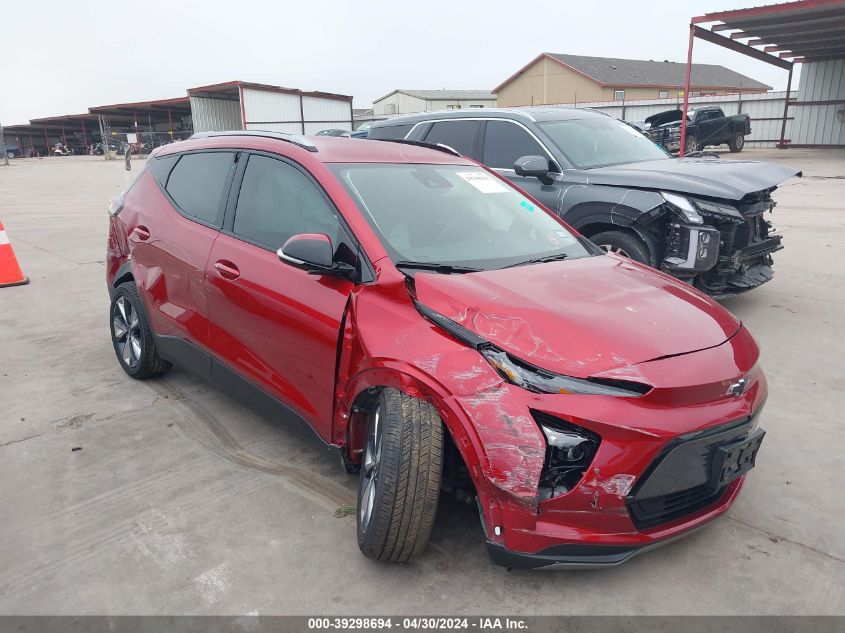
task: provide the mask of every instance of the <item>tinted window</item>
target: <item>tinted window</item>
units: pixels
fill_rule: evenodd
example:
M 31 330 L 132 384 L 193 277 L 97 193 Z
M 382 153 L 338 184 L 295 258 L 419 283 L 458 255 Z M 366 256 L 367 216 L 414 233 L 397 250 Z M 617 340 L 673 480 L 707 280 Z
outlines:
M 496 168 L 513 169 L 514 162 L 520 157 L 530 155 L 549 157 L 539 144 L 527 131 L 515 124 L 505 121 L 488 121 L 486 126 L 483 158 L 482 162 L 486 165 Z
M 368 138 L 379 139 L 403 139 L 409 133 L 413 126 L 413 124 L 408 124 L 406 125 L 398 125 L 378 127 L 373 127 L 369 129 Z
M 297 169 L 282 161 L 254 154 L 249 159 L 238 198 L 233 228 L 235 234 L 274 250 L 282 246 L 293 235 L 303 233 L 323 233 L 329 235 L 335 244 L 340 226 L 333 209 L 313 182 Z
M 210 152 L 183 155 L 173 169 L 167 181 L 167 191 L 185 214 L 218 226 L 222 225 L 222 198 L 230 173 L 234 166 L 234 154 L 230 152 Z
M 178 155 L 169 155 L 160 158 L 156 158 L 147 161 L 147 167 L 152 173 L 156 180 L 163 186 L 166 184 L 169 174 L 179 157 Z
M 448 146 L 454 149 L 463 155 L 470 156 L 474 155 L 473 149 L 477 131 L 480 125 L 480 121 L 471 121 L 452 120 L 448 121 L 435 122 L 424 140 L 429 143 L 440 143 Z

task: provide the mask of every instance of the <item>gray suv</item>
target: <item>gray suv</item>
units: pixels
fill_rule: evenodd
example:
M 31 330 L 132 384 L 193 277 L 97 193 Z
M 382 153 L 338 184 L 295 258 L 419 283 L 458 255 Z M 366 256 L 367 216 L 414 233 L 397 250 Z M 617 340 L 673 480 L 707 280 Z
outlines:
M 744 292 L 769 280 L 773 277 L 772 254 L 783 247 L 767 216 L 776 204 L 771 195 L 779 183 L 800 172 L 791 168 L 757 161 L 731 161 L 699 155 L 676 159 L 635 128 L 601 112 L 587 109 L 538 107 L 532 108 L 438 111 L 394 118 L 371 126 L 368 139 L 397 139 L 445 145 L 490 167 L 519 186 L 606 250 L 616 252 L 674 275 L 717 297 Z

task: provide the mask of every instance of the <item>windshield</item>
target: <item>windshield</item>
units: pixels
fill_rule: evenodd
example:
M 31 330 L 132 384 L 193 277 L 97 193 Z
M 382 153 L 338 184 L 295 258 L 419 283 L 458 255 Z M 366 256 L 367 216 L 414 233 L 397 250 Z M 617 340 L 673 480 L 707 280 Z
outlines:
M 576 168 L 585 169 L 628 163 L 671 158 L 668 153 L 639 131 L 611 117 L 593 117 L 583 119 L 539 122 L 539 126 Z
M 553 217 L 527 199 L 513 187 L 475 166 L 411 164 L 347 164 L 330 166 L 356 202 L 365 218 L 381 240 L 394 262 L 401 262 L 461 267 L 461 271 L 493 269 L 523 263 L 540 257 L 575 258 L 592 254 L 586 246 Z M 461 272 L 453 269 L 440 272 Z

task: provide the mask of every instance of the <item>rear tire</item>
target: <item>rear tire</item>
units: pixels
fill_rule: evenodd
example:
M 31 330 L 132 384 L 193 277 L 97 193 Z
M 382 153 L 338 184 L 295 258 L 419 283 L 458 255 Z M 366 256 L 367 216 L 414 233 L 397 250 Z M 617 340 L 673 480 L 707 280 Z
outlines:
M 729 148 L 732 153 L 740 152 L 744 147 L 744 135 L 741 133 L 735 133 L 732 137 L 728 144 Z
M 633 234 L 628 232 L 616 230 L 610 230 L 595 235 L 590 238 L 595 244 L 607 252 L 618 254 L 649 266 L 653 266 L 652 259 L 648 247 L 640 238 Z
M 436 514 L 442 469 L 442 423 L 435 409 L 426 401 L 408 396 L 394 389 L 386 388 L 379 395 L 370 418 L 366 444 L 362 460 L 358 492 L 357 530 L 359 547 L 366 557 L 380 561 L 405 562 L 422 553 L 428 541 Z
M 154 339 L 142 301 L 135 282 L 131 281 L 119 285 L 113 295 L 110 310 L 110 328 L 113 347 L 119 363 L 123 369 L 130 377 L 141 380 L 161 376 L 172 368 L 172 364 L 160 358 L 157 352 Z

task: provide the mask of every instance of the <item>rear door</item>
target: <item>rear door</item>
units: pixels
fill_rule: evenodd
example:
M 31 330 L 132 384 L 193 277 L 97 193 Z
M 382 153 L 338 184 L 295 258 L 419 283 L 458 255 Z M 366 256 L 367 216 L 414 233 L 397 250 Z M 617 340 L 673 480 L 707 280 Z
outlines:
M 205 296 L 205 267 L 213 243 L 221 228 L 226 197 L 233 177 L 237 153 L 233 151 L 203 151 L 150 159 L 153 178 L 139 181 L 127 198 L 127 205 L 131 200 L 129 238 L 135 277 L 154 332 L 163 339 L 160 345 L 166 356 L 170 343 L 180 346 L 185 341 L 200 347 L 206 347 L 208 340 L 208 308 Z M 205 374 L 199 366 L 193 368 Z
M 334 276 L 308 273 L 279 260 L 276 251 L 295 233 L 323 233 L 331 237 L 336 259 L 358 266 L 357 248 L 334 206 L 315 180 L 301 166 L 275 155 L 251 153 L 240 171 L 232 192 L 224 228 L 214 244 L 206 269 L 208 301 L 211 321 L 210 336 L 213 354 L 224 365 L 212 364 L 213 380 L 223 388 L 232 387 L 224 383 L 242 379 L 262 390 L 306 420 L 324 440 L 330 441 L 338 338 L 348 296 L 354 283 Z

